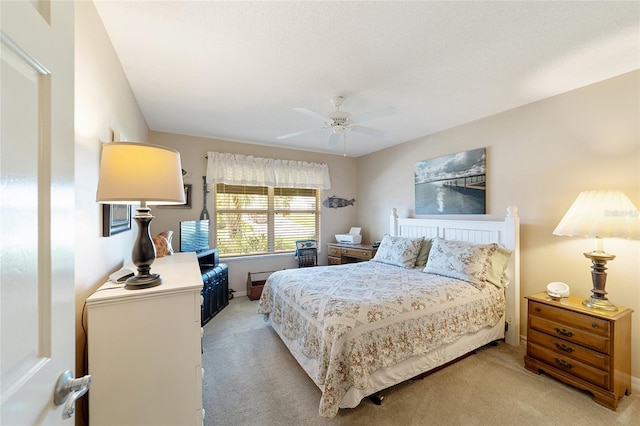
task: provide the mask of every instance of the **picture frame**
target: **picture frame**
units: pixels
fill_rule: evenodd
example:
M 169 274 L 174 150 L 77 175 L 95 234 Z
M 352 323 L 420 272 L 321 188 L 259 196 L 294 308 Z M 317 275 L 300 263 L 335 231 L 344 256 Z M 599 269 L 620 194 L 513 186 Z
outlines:
M 486 148 L 480 148 L 421 161 L 414 165 L 415 215 L 452 214 L 486 214 L 486 192 L 487 188 L 486 175 Z
M 192 184 L 184 184 L 185 202 L 184 204 L 164 205 L 159 205 L 156 207 L 163 208 L 188 208 L 188 209 L 192 208 Z
M 131 205 L 125 204 L 103 204 L 103 223 L 102 236 L 107 237 L 131 230 Z

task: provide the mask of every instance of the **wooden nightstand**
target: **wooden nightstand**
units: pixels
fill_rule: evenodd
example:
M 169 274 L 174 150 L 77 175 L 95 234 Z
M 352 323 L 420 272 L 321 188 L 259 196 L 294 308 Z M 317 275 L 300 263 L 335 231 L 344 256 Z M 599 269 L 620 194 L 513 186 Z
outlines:
M 631 394 L 631 324 L 632 310 L 619 306 L 618 312 L 608 312 L 590 309 L 582 305 L 583 298 L 572 296 L 557 301 L 550 298 L 544 291 L 527 297 L 528 302 L 527 352 L 524 359 L 526 369 L 538 374 L 542 371 L 557 379 L 593 394 L 595 401 L 613 410 L 617 408 L 619 398 Z
M 375 255 L 377 248 L 372 247 L 371 245 L 351 244 L 329 243 L 327 245 L 328 265 L 337 265 L 371 260 Z

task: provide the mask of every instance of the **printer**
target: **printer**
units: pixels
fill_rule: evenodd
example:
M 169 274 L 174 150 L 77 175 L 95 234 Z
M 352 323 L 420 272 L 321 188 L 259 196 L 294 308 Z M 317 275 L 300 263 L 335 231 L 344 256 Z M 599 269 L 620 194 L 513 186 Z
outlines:
M 351 228 L 348 234 L 335 234 L 336 241 L 339 243 L 356 244 L 360 244 L 362 240 L 361 227 L 351 227 Z

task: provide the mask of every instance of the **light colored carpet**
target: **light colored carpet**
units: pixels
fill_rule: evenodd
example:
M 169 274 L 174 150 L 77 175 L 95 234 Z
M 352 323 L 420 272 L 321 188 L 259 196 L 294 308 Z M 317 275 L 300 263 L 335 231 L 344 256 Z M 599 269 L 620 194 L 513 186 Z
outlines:
M 203 346 L 205 426 L 266 425 L 465 425 L 640 425 L 640 389 L 621 399 L 617 411 L 612 411 L 593 402 L 590 394 L 563 384 L 546 375 L 536 375 L 523 368 L 524 349 L 512 347 L 502 343 L 495 347 L 489 346 L 466 358 L 421 380 L 409 381 L 383 391 L 384 401 L 380 407 L 365 399 L 355 409 L 342 409 L 334 419 L 328 419 L 318 416 L 320 391 L 297 363 L 262 316 L 256 313 L 256 303 L 243 296 L 232 300 L 229 305 L 205 326 Z

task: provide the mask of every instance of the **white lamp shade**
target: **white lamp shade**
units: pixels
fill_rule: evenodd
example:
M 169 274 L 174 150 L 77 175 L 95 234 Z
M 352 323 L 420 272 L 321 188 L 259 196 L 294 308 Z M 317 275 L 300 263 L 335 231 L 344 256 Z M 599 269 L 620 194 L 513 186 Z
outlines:
M 594 190 L 581 192 L 553 232 L 554 235 L 588 237 L 640 239 L 640 212 L 623 192 L 619 190 Z
M 122 142 L 103 143 L 96 201 L 100 203 L 117 204 L 135 204 L 143 202 L 147 204 L 185 204 L 185 198 L 180 155 L 177 151 L 167 148 L 150 144 Z

